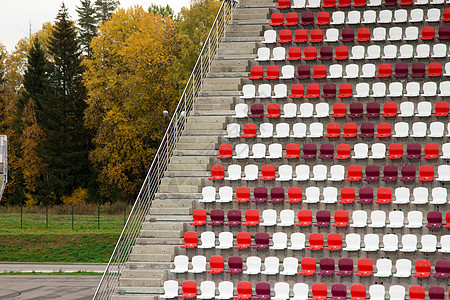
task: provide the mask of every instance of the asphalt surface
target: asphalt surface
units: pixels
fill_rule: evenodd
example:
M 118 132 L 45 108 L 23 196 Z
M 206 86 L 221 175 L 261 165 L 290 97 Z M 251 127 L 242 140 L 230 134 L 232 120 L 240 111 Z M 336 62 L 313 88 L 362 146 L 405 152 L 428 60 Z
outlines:
M 82 271 L 103 273 L 105 271 L 107 264 L 79 264 L 75 263 L 71 264 L 51 263 L 0 263 L 0 273 L 13 272 L 33 272 L 31 271 L 40 272 L 57 272 L 61 271 L 66 272 L 71 272 Z

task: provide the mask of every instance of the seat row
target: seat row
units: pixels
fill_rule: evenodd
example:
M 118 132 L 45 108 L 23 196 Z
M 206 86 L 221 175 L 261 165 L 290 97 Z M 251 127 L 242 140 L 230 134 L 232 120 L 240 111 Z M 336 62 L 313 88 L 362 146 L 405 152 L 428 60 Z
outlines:
M 181 286 L 182 290 L 182 294 L 178 294 L 178 282 L 174 280 L 169 280 L 164 282 L 164 293 L 160 298 L 167 299 L 179 298 L 218 299 L 251 299 L 260 300 L 264 299 L 283 300 L 324 300 L 328 299 L 337 300 L 347 299 L 347 287 L 343 284 L 333 284 L 330 290 L 331 298 L 328 298 L 327 285 L 322 283 L 316 283 L 312 285 L 311 290 L 312 299 L 310 298 L 309 287 L 306 283 L 295 283 L 292 288 L 293 297 L 290 297 L 290 285 L 286 282 L 275 282 L 273 290 L 275 296 L 271 296 L 271 288 L 269 283 L 265 282 L 259 282 L 255 284 L 255 294 L 253 297 L 253 288 L 251 282 L 241 281 L 237 283 L 236 292 L 236 297 L 234 294 L 234 284 L 230 281 L 220 281 L 218 285 L 218 295 L 216 295 L 216 285 L 214 281 L 202 281 L 199 287 L 201 294 L 197 296 L 197 283 L 194 281 L 184 281 Z M 386 291 L 384 285 L 374 284 L 369 287 L 369 300 L 382 300 L 386 299 Z M 393 285 L 389 287 L 389 300 L 405 300 L 406 288 L 401 285 Z M 350 288 L 351 300 L 366 300 L 366 286 L 359 284 L 353 284 Z M 414 300 L 425 300 L 425 288 L 422 286 L 411 286 L 409 289 L 409 299 Z M 444 300 L 445 296 L 445 291 L 443 287 L 439 286 L 431 286 L 428 290 L 430 300 Z
M 352 5 L 351 0 L 338 0 L 338 4 L 336 4 L 336 0 L 293 0 L 291 6 L 290 0 L 279 0 L 278 4 L 277 9 L 286 9 L 290 8 L 294 9 L 307 8 L 321 8 L 346 7 L 364 7 L 366 6 L 371 7 L 375 7 L 383 5 L 381 0 L 354 0 Z M 445 0 L 400 0 L 400 3 L 396 0 L 389 0 L 384 2 L 383 6 L 393 6 L 398 5 L 402 6 L 409 5 L 414 5 L 418 6 L 423 5 L 441 5 L 445 3 Z

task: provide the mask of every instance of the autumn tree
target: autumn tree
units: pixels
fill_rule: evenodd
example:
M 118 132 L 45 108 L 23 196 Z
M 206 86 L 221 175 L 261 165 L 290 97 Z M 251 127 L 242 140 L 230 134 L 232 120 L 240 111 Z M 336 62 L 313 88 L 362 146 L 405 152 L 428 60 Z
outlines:
M 95 11 L 95 17 L 98 23 L 99 24 L 100 24 L 110 19 L 112 15 L 112 13 L 116 10 L 120 3 L 120 1 L 116 0 L 96 0 L 95 3 L 94 7 Z
M 82 48 L 85 53 L 89 56 L 91 52 L 90 47 L 91 40 L 96 36 L 97 32 L 97 25 L 98 23 L 96 17 L 96 11 L 93 4 L 90 0 L 81 0 L 81 6 L 76 8 L 79 18 L 78 22 L 79 28 L 79 37 Z
M 167 15 L 170 19 L 175 20 L 177 19 L 173 9 L 168 5 L 165 6 L 152 4 L 148 9 L 149 13 L 158 14 L 162 16 L 164 19 Z

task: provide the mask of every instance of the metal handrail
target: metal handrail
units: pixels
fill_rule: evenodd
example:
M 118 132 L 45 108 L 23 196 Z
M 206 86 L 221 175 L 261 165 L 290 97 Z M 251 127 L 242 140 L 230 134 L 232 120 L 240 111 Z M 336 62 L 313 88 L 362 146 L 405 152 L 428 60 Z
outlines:
M 217 54 L 220 43 L 224 37 L 225 31 L 230 21 L 237 2 L 233 0 L 223 0 L 222 4 L 202 49 L 186 86 L 176 109 L 173 115 L 156 154 L 125 225 L 118 240 L 108 264 L 95 293 L 93 299 L 110 299 L 115 292 L 118 285 L 122 271 L 125 269 L 129 256 L 136 241 L 145 219 L 149 212 L 152 201 L 153 200 L 167 169 L 170 159 L 183 132 L 186 127 L 187 120 L 193 110 L 195 103 L 197 97 L 202 90 L 203 81 L 209 72 L 212 62 Z

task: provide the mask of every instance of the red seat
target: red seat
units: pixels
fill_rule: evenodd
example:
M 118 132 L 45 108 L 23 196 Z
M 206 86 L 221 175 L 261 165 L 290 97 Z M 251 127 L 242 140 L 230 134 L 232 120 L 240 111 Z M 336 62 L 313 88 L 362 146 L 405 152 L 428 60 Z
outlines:
M 245 123 L 243 127 L 243 130 L 244 134 L 240 137 L 247 138 L 256 137 L 256 130 L 257 132 L 256 124 L 252 123 Z
M 432 26 L 424 26 L 426 27 L 422 27 L 422 37 L 421 35 L 420 39 L 425 40 L 433 40 L 435 36 L 435 28 Z
M 197 248 L 198 244 L 198 233 L 193 231 L 189 231 L 184 233 L 184 240 L 185 244 L 180 246 L 180 248 Z
M 304 50 L 304 56 L 303 60 L 316 60 L 317 56 L 317 50 L 316 48 L 311 46 L 312 47 L 306 47 Z
M 419 168 L 420 179 L 419 177 L 418 180 L 420 181 L 432 181 L 434 178 L 434 167 L 431 165 L 421 165 Z
M 361 258 L 363 259 L 359 259 L 357 263 L 358 268 L 358 272 L 354 275 L 364 277 L 371 276 L 373 271 L 373 263 L 371 259 L 367 258 Z
M 346 178 L 346 181 L 360 181 L 362 177 L 362 167 L 359 165 L 350 165 L 347 170 L 348 174 L 348 178 Z
M 197 297 L 197 285 L 195 281 L 184 281 L 182 284 L 182 288 L 183 294 L 177 297 L 182 298 L 186 298 L 188 299 Z
M 349 159 L 351 154 L 351 146 L 348 144 L 338 144 L 336 148 L 337 152 L 337 156 L 335 156 L 335 159 Z
M 288 200 L 284 201 L 286 202 L 289 203 L 297 203 L 302 201 L 302 188 L 300 187 L 289 187 L 288 192 Z
M 323 136 L 328 137 L 339 137 L 340 133 L 340 124 L 335 122 L 332 122 L 327 124 L 327 133 Z
M 335 0 L 323 0 L 322 3 L 324 3 L 320 6 L 323 7 L 335 7 L 336 3 L 335 5 Z
M 392 159 L 401 159 L 403 156 L 403 145 L 400 143 L 392 143 L 394 144 L 390 144 L 388 149 L 389 151 L 389 156 L 388 156 L 385 158 Z
M 290 12 L 286 14 L 286 23 L 283 25 L 289 26 L 293 26 L 298 25 L 298 19 L 299 21 L 298 13 L 294 12 Z
M 323 40 L 323 31 L 320 29 L 312 29 L 310 32 L 310 38 L 308 42 L 312 43 L 316 43 L 324 41 Z
M 346 204 L 354 203 L 355 201 L 355 188 L 351 187 L 342 187 L 340 191 L 341 199 L 339 202 L 339 203 Z
M 333 115 L 332 113 L 331 117 L 345 117 L 346 115 L 346 104 L 344 103 L 336 103 L 334 104 L 333 105 Z
M 348 59 L 348 47 L 346 46 L 337 46 L 335 50 L 335 55 L 334 59 L 337 60 L 344 60 Z
M 343 125 L 343 129 L 344 133 L 340 136 L 345 137 L 356 137 L 357 133 L 357 124 L 352 122 L 348 122 Z
M 188 223 L 191 225 L 204 225 L 206 224 L 207 214 L 206 210 L 202 209 L 195 209 L 193 212 L 193 222 Z
M 279 26 L 283 25 L 284 18 L 283 13 L 273 13 L 271 16 L 271 23 L 268 25 L 273 26 Z
M 359 28 L 357 32 L 358 39 L 357 37 L 356 41 L 370 41 L 370 39 L 371 33 L 369 28 Z
M 298 47 L 290 47 L 288 50 L 288 58 L 285 59 L 287 60 L 301 60 L 301 49 Z
M 342 249 L 342 235 L 338 233 L 331 233 L 327 235 L 327 240 L 328 246 L 324 249 L 326 250 L 333 251 L 337 251 Z M 336 213 L 335 216 L 336 218 Z M 335 225 L 334 223 L 333 226 Z M 347 216 L 348 217 L 348 213 Z M 347 219 L 348 222 L 348 218 Z
M 314 76 L 310 77 L 313 78 L 326 78 L 327 72 L 326 66 L 321 64 L 319 65 L 315 65 L 313 69 Z
M 440 77 L 442 74 L 442 67 L 441 63 L 437 62 L 433 62 L 429 64 L 428 65 L 428 72 L 427 76 L 430 77 Z
M 272 165 L 263 165 L 261 168 L 262 177 L 259 178 L 259 180 L 266 180 L 264 181 L 270 180 L 274 180 L 275 178 L 275 167 Z
M 334 214 L 334 223 L 331 225 L 334 227 L 346 227 L 348 226 L 349 218 L 349 212 L 345 210 L 336 210 Z
M 401 0 L 400 3 L 397 4 L 401 5 L 411 5 L 413 4 L 413 0 Z
M 365 300 L 366 298 L 366 288 L 364 285 L 360 284 L 353 284 L 350 289 L 351 297 L 351 299 L 349 300 Z
M 312 285 L 312 298 L 308 299 L 311 300 L 326 300 L 327 298 L 327 285 L 323 283 L 316 283 Z
M 222 159 L 232 158 L 232 153 L 233 149 L 231 144 L 221 144 L 219 147 L 219 156 L 215 156 L 217 157 L 215 158 Z
M 269 118 L 279 118 L 280 116 L 280 111 L 281 109 L 280 104 L 276 103 L 269 103 L 267 107 L 267 115 L 264 117 Z
M 390 137 L 391 135 L 391 124 L 386 122 L 381 123 L 377 124 L 377 129 L 378 135 L 377 133 L 376 137 Z
M 233 248 L 240 249 L 245 249 L 250 248 L 251 244 L 251 234 L 248 232 L 238 232 L 236 236 L 237 243 L 238 245 L 233 247 Z
M 252 79 L 262 79 L 263 77 L 263 67 L 261 66 L 252 66 L 251 69 L 251 76 L 247 78 Z
M 377 198 L 378 198 L 375 202 L 375 203 L 382 204 L 386 204 L 391 202 L 392 194 L 392 192 L 390 188 L 386 187 L 381 187 L 377 189 Z
M 206 273 L 215 273 L 213 274 L 223 273 L 224 271 L 224 257 L 220 256 L 212 256 L 210 259 L 210 265 L 211 269 L 207 270 Z
M 210 180 L 223 180 L 224 178 L 224 167 L 225 166 L 216 164 L 211 166 L 211 177 L 207 178 Z
M 246 187 L 238 187 L 236 190 L 236 195 L 237 199 L 232 202 L 235 202 L 242 203 L 249 202 L 250 200 L 250 188 Z
M 328 12 L 318 12 L 317 17 L 317 22 L 314 23 L 317 25 L 327 25 L 329 24 L 330 16 Z M 334 2 L 334 0 L 333 0 L 333 4 Z
M 337 7 L 349 7 L 351 4 L 351 0 L 338 0 L 339 3 L 338 3 Z
M 278 6 L 275 8 L 280 9 L 285 9 L 290 8 L 290 0 L 278 0 Z
M 291 143 L 286 146 L 286 154 L 284 157 L 284 158 L 291 159 L 295 158 L 299 158 L 300 150 L 300 146 L 299 144 Z
M 392 72 L 391 64 L 385 63 L 383 64 L 379 64 L 378 67 L 378 75 L 376 77 L 382 78 L 387 77 L 391 77 L 391 70 Z
M 303 29 L 297 29 L 294 34 L 295 40 L 292 42 L 297 43 L 302 43 L 307 42 L 307 39 L 308 35 L 307 30 Z
M 292 35 L 291 30 L 285 29 L 283 30 L 281 30 L 279 34 L 279 40 L 276 42 L 281 43 L 291 43 L 292 37 Z
M 443 11 L 442 15 L 442 19 L 440 20 L 445 21 L 450 21 L 450 8 L 445 8 Z
M 238 282 L 237 287 L 237 291 L 238 295 L 233 298 L 235 299 L 251 299 L 252 297 L 252 284 L 249 282 Z
M 319 233 L 311 233 L 309 236 L 309 242 L 310 246 L 305 249 L 309 250 L 319 250 L 323 249 L 323 234 Z
M 339 95 L 336 97 L 340 98 L 343 98 L 352 97 L 352 84 L 350 83 L 343 83 L 339 85 Z
M 312 214 L 311 210 L 300 210 L 298 213 L 298 218 L 299 222 L 295 224 L 297 225 L 295 226 L 311 226 L 312 224 Z
M 421 158 L 428 159 L 434 159 L 438 158 L 439 154 L 439 145 L 435 143 L 427 143 L 426 145 L 425 143 L 424 149 L 425 155 Z
M 303 98 L 304 94 L 304 86 L 301 84 L 293 84 L 291 87 L 291 96 L 290 94 L 289 98 Z
M 298 274 L 303 275 L 314 275 L 316 272 L 316 261 L 314 258 L 310 257 L 304 257 L 301 261 L 300 266 L 301 264 L 302 271 L 298 272 Z
M 397 104 L 394 102 L 385 102 L 383 106 L 383 112 L 385 112 L 381 115 L 384 117 L 395 117 L 397 114 Z
M 307 95 L 306 93 L 305 98 L 319 98 L 320 90 L 320 85 L 318 84 L 308 84 L 307 87 Z
M 415 265 L 416 273 L 412 276 L 422 278 L 430 277 L 431 269 L 431 263 L 429 260 L 425 259 L 420 259 L 415 261 Z
M 450 228 L 450 211 L 446 212 L 445 216 L 446 224 L 443 226 L 446 228 Z
M 412 300 L 424 300 L 425 296 L 425 288 L 422 286 L 411 286 L 409 289 L 409 299 Z
M 444 116 L 448 116 L 449 112 L 449 103 L 444 101 L 440 101 L 435 103 L 435 113 L 432 115 L 440 117 Z
M 263 78 L 268 79 L 278 79 L 279 77 L 279 67 L 277 66 L 268 66 L 266 70 L 267 76 Z
M 246 222 L 242 223 L 242 225 L 247 226 L 255 226 L 259 224 L 259 211 L 255 209 L 248 209 L 247 211 L 246 209 L 245 216 Z

